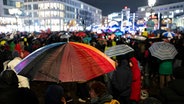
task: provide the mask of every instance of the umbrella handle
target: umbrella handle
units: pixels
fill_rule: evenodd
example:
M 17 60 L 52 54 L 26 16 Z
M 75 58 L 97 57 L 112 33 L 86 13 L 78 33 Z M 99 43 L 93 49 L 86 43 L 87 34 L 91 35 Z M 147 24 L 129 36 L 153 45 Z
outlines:
M 69 36 L 67 39 L 67 43 L 69 43 Z

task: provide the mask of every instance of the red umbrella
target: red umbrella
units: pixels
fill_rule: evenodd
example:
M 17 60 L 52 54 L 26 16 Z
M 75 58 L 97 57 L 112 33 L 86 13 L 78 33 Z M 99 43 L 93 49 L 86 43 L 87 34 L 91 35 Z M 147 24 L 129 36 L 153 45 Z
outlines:
M 113 71 L 115 68 L 115 62 L 103 53 L 97 49 L 89 45 L 81 43 L 71 42 L 66 43 L 60 42 L 62 43 L 56 43 L 45 46 L 35 51 L 21 61 L 15 68 L 15 69 L 19 74 L 27 77 L 32 80 L 59 82 L 58 81 L 64 82 L 68 82 L 85 81 L 89 80 L 104 74 Z
M 81 31 L 82 32 L 78 32 L 76 35 L 76 36 L 81 37 L 85 37 L 86 35 L 86 33 Z
M 103 33 L 97 34 L 99 36 L 97 37 L 102 37 L 106 35 Z

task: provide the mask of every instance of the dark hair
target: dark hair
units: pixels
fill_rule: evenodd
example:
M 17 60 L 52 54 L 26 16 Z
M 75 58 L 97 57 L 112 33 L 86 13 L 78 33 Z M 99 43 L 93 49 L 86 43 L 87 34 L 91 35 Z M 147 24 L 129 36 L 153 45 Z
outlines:
M 101 96 L 106 93 L 107 93 L 107 87 L 106 87 L 104 83 L 103 85 L 103 83 L 99 81 L 94 81 L 96 82 L 92 82 L 92 84 L 90 86 L 90 90 L 94 90 L 94 91 L 97 95 L 98 96 L 100 97 Z
M 62 104 L 61 99 L 63 96 L 64 98 L 64 90 L 62 86 L 58 85 L 49 85 L 46 91 L 45 100 L 45 104 Z
M 19 54 L 18 51 L 13 51 L 12 54 L 12 58 L 19 57 L 21 56 Z
M 6 70 L 1 72 L 0 79 L 0 86 L 4 88 L 9 87 L 19 88 L 18 87 L 18 78 L 16 74 L 13 70 L 9 69 Z

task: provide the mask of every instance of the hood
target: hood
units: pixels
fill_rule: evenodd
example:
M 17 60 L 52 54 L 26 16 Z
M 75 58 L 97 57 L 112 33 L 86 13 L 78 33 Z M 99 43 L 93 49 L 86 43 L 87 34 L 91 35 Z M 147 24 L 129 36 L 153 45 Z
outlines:
M 131 57 L 133 58 L 130 58 L 130 60 L 134 66 L 138 66 L 138 62 L 136 58 L 135 57 Z

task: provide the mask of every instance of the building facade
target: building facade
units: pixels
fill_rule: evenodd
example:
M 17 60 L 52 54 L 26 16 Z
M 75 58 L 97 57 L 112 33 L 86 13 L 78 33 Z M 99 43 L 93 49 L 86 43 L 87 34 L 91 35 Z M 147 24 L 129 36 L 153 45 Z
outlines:
M 18 17 L 24 22 L 21 22 L 21 23 L 23 30 L 28 31 L 36 31 L 45 30 L 49 28 L 53 31 L 59 31 L 74 30 L 78 30 L 79 27 L 86 27 L 93 24 L 100 24 L 102 19 L 102 13 L 101 9 L 99 9 L 93 6 L 87 4 L 78 0 L 24 0 L 23 7 L 19 8 L 19 10 L 23 13 Z M 10 0 L 6 0 L 8 1 Z
M 19 24 L 17 24 L 22 22 L 21 19 L 18 18 L 16 13 L 12 14 L 10 14 L 9 10 L 13 8 L 21 8 L 23 5 L 24 0 L 0 0 L 0 32 L 3 32 L 12 31 L 12 27 L 13 29 L 17 29 L 17 28 Z
M 162 19 L 163 19 L 165 20 L 161 22 L 165 22 L 165 24 L 172 23 L 174 23 L 175 19 L 177 18 L 179 14 L 183 14 L 184 12 L 184 2 L 179 2 L 177 3 L 173 3 L 164 5 L 154 6 L 152 8 L 148 6 L 138 7 L 138 11 L 137 12 L 139 19 L 141 19 L 149 17 L 150 13 L 154 13 L 156 14 L 160 13 L 162 15 Z M 181 18 L 183 17 L 178 17 Z M 177 24 L 180 22 L 176 23 Z

